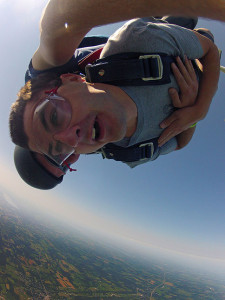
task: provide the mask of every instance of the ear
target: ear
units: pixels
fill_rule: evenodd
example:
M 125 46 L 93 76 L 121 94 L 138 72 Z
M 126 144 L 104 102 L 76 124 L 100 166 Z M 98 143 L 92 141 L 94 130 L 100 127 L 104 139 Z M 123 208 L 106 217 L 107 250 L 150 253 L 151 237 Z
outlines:
M 62 81 L 62 83 L 65 83 L 67 81 L 72 81 L 81 82 L 85 82 L 85 78 L 79 75 L 70 73 L 66 73 L 68 74 L 62 74 L 60 77 L 60 78 Z

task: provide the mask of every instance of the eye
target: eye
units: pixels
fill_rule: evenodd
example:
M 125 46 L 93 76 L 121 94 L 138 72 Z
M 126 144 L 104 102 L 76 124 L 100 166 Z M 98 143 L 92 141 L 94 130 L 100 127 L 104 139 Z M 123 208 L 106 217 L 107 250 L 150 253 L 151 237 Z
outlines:
M 54 109 L 51 114 L 50 117 L 50 121 L 53 126 L 56 127 L 58 126 L 58 116 L 57 111 L 58 110 Z

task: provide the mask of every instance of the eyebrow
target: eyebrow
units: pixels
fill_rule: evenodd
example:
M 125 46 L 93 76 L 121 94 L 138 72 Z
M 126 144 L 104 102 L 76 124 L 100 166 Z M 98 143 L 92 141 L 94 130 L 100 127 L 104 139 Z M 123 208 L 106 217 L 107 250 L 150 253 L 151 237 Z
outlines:
M 45 117 L 45 112 L 46 111 L 42 110 L 39 115 L 40 119 L 41 122 L 47 132 L 49 132 L 50 131 L 47 123 Z
M 52 143 L 49 143 L 48 154 L 52 156 L 53 156 L 52 151 L 53 147 Z

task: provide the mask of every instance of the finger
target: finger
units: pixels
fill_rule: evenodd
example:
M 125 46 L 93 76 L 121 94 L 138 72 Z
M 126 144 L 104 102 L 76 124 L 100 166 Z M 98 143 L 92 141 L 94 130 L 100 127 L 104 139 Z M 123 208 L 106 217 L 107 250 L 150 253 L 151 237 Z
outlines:
M 189 74 L 191 79 L 194 80 L 196 76 L 196 74 L 191 60 L 188 59 L 186 55 L 185 58 L 185 65 L 187 70 Z
M 189 74 L 187 69 L 186 67 L 179 56 L 176 59 L 177 64 L 182 75 L 183 75 L 184 79 L 188 85 L 189 82 L 190 84 L 191 79 L 190 74 Z
M 176 112 L 173 113 L 167 118 L 160 123 L 160 127 L 163 129 L 168 127 L 169 126 L 177 119 Z
M 161 135 L 158 140 L 158 146 L 160 147 L 162 146 L 172 138 L 178 134 L 175 129 L 174 126 L 169 126 L 171 127 L 166 128 Z
M 181 106 L 181 101 L 178 93 L 176 89 L 174 88 L 170 88 L 169 91 L 168 91 L 172 101 L 174 107 L 180 108 Z
M 175 63 L 172 63 L 171 66 L 174 76 L 179 87 L 182 93 L 183 92 L 185 91 L 189 88 L 188 87 L 187 83 L 184 77 L 177 66 L 176 65 Z
M 186 55 L 185 56 L 184 61 L 184 65 L 182 61 L 178 56 L 177 61 L 178 66 L 180 69 L 181 73 L 184 77 L 184 79 L 189 87 L 191 87 L 194 82 L 197 81 L 197 77 L 192 63 L 191 60 L 188 59 Z

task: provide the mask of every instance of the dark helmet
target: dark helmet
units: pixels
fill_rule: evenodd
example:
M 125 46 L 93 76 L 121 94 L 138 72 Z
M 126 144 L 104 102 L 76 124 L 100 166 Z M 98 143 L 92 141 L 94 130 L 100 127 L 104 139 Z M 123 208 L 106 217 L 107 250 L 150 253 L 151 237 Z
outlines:
M 46 190 L 54 188 L 57 185 L 62 182 L 63 178 L 63 176 L 59 177 L 60 178 L 56 177 L 46 170 L 37 160 L 34 155 L 34 153 L 29 150 L 23 148 L 19 146 L 16 146 L 14 152 L 14 162 L 17 170 L 22 179 L 29 185 L 35 188 Z

